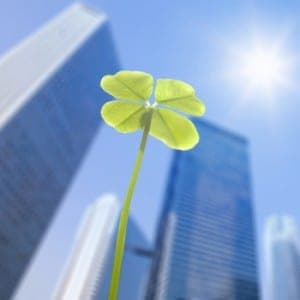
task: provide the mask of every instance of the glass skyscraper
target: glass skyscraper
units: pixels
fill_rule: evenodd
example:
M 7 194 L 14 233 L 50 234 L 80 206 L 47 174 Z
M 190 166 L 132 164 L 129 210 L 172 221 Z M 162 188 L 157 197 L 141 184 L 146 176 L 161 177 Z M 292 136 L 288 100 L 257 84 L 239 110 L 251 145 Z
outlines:
M 114 238 L 120 209 L 120 205 L 113 195 L 108 194 L 100 197 L 96 202 L 89 205 L 85 212 L 73 243 L 73 247 L 58 284 L 57 289 L 54 294 L 53 299 L 58 300 L 78 300 L 82 299 L 89 300 L 95 299 L 95 295 L 97 292 L 98 285 L 101 285 L 107 275 L 107 261 L 110 256 L 111 248 Z
M 266 223 L 265 236 L 265 246 L 266 254 L 265 258 L 266 262 L 267 280 L 267 288 L 266 292 L 267 299 L 276 300 L 295 300 L 300 299 L 300 252 L 299 235 L 295 221 L 292 217 L 285 215 L 274 215 L 269 217 Z
M 219 128 L 209 123 L 195 120 L 195 124 L 199 130 L 201 137 L 199 145 L 191 151 L 175 153 L 165 197 L 164 205 L 158 228 L 155 250 L 155 256 L 150 279 L 147 299 L 176 300 L 254 300 L 259 299 L 259 290 L 256 257 L 256 244 L 252 201 L 250 181 L 248 143 L 244 138 Z
M 105 16 L 94 12 L 82 5 L 75 4 L 62 13 L 16 47 L 0 60 L 0 221 L 0 299 L 9 299 L 24 272 L 65 193 L 74 175 L 100 124 L 99 109 L 106 97 L 100 90 L 98 85 L 101 75 L 114 72 L 119 69 L 109 27 Z

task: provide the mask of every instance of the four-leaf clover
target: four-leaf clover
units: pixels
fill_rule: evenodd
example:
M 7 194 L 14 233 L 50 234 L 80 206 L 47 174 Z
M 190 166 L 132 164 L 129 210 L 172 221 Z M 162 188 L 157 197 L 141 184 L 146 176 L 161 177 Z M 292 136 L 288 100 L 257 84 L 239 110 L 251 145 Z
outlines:
M 109 291 L 109 300 L 117 300 L 118 296 L 121 271 L 124 253 L 125 241 L 131 201 L 141 166 L 147 140 L 148 134 L 158 139 L 173 149 L 186 150 L 193 148 L 199 142 L 199 136 L 197 130 L 194 125 L 184 114 L 199 116 L 203 115 L 205 111 L 205 106 L 195 95 L 193 87 L 186 83 L 178 80 L 166 79 L 158 79 L 156 83 L 153 100 L 150 98 L 153 92 L 154 81 L 151 75 L 140 71 L 121 71 L 113 75 L 107 75 L 103 77 L 100 84 L 103 90 L 115 98 L 113 101 L 106 102 L 102 107 L 101 114 L 106 123 L 122 133 L 128 133 L 143 129 L 143 133 L 140 145 L 134 165 L 121 213 L 119 222 L 115 248 L 115 253 Z
M 102 107 L 101 114 L 106 123 L 122 133 L 130 133 L 144 128 L 147 122 L 151 122 L 150 127 L 149 134 L 161 141 L 171 148 L 181 150 L 187 150 L 192 148 L 199 142 L 199 135 L 195 126 L 185 115 L 202 116 L 205 111 L 205 104 L 195 96 L 195 92 L 192 86 L 182 81 L 170 79 L 158 79 L 156 82 L 153 100 L 150 98 L 153 92 L 154 82 L 153 77 L 148 73 L 137 71 L 120 71 L 113 75 L 107 75 L 103 77 L 100 83 L 103 90 L 115 98 L 113 100 L 105 103 Z

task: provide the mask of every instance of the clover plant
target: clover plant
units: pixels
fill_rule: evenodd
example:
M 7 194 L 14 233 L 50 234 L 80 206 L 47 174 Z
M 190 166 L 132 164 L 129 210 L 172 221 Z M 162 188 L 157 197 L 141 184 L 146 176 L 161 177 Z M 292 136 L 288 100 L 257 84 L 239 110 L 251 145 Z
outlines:
M 106 123 L 121 133 L 128 133 L 142 130 L 143 132 L 141 141 L 120 216 L 116 241 L 114 261 L 113 266 L 109 294 L 109 300 L 117 300 L 126 234 L 128 220 L 131 201 L 140 169 L 148 136 L 156 138 L 171 148 L 179 150 L 188 150 L 194 147 L 199 141 L 199 135 L 195 126 L 185 115 L 202 116 L 205 111 L 205 105 L 195 96 L 195 92 L 192 86 L 182 81 L 170 79 L 157 79 L 155 86 L 154 95 L 151 99 L 154 87 L 154 82 L 153 78 L 150 74 L 138 71 L 120 71 L 113 75 L 106 75 L 101 80 L 100 85 L 103 90 L 112 96 L 114 100 L 106 102 L 101 109 L 101 115 Z

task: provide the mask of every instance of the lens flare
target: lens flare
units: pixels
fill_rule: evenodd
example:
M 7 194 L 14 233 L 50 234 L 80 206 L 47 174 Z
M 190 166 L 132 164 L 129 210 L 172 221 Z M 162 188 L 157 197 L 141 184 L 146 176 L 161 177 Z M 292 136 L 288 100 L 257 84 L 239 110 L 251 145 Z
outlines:
M 288 60 L 276 49 L 269 48 L 265 47 L 257 46 L 255 48 L 251 49 L 244 53 L 240 54 L 239 69 L 239 77 L 244 83 L 247 87 L 248 90 L 257 92 L 257 91 L 261 92 L 270 96 L 274 94 L 275 90 L 282 87 L 286 85 L 287 82 L 289 65 Z
M 244 47 L 235 47 L 231 52 L 231 70 L 229 70 L 229 75 L 231 80 L 240 91 L 241 97 L 245 99 L 258 100 L 264 99 L 266 103 L 273 102 L 281 92 L 288 88 L 292 88 L 291 74 L 291 70 L 293 66 L 293 59 L 285 49 L 283 44 L 279 42 L 269 42 L 256 39 L 249 44 L 245 44 Z

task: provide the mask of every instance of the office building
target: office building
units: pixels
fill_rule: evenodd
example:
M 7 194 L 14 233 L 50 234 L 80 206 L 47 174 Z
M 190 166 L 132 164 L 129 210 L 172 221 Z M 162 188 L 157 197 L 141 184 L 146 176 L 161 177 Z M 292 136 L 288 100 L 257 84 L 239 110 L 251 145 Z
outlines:
M 54 298 L 56 300 L 78 300 L 82 299 L 89 300 L 106 300 L 108 295 L 111 271 L 114 255 L 114 248 L 118 222 L 120 208 L 119 204 L 113 195 L 106 195 L 101 197 L 87 209 L 76 239 L 68 262 L 59 283 Z M 122 271 L 119 295 L 119 300 L 139 300 L 144 299 L 150 268 L 151 261 L 148 250 L 148 244 L 143 234 L 138 227 L 134 220 L 130 218 L 128 225 L 125 252 Z
M 164 205 L 158 226 L 155 250 L 156 255 L 152 267 L 147 299 L 174 300 L 242 300 L 254 300 L 259 299 L 259 293 L 256 254 L 256 243 L 250 179 L 248 143 L 244 138 L 203 121 L 194 120 L 201 136 L 200 144 L 190 151 L 176 151 L 170 172 L 165 198 Z
M 265 229 L 265 250 L 266 272 L 267 276 L 266 280 L 267 288 L 266 292 L 268 300 L 295 300 L 300 299 L 300 251 L 299 236 L 296 223 L 292 217 L 285 215 L 272 215 L 267 219 Z
M 99 88 L 99 80 L 103 74 L 116 72 L 118 68 L 118 64 L 107 19 L 103 14 L 98 14 L 79 4 L 75 4 L 67 9 L 13 49 L 0 60 L 0 163 L 1 167 L 0 184 L 0 299 L 9 299 L 21 278 L 64 195 L 100 124 L 99 109 L 101 105 L 107 98 Z

